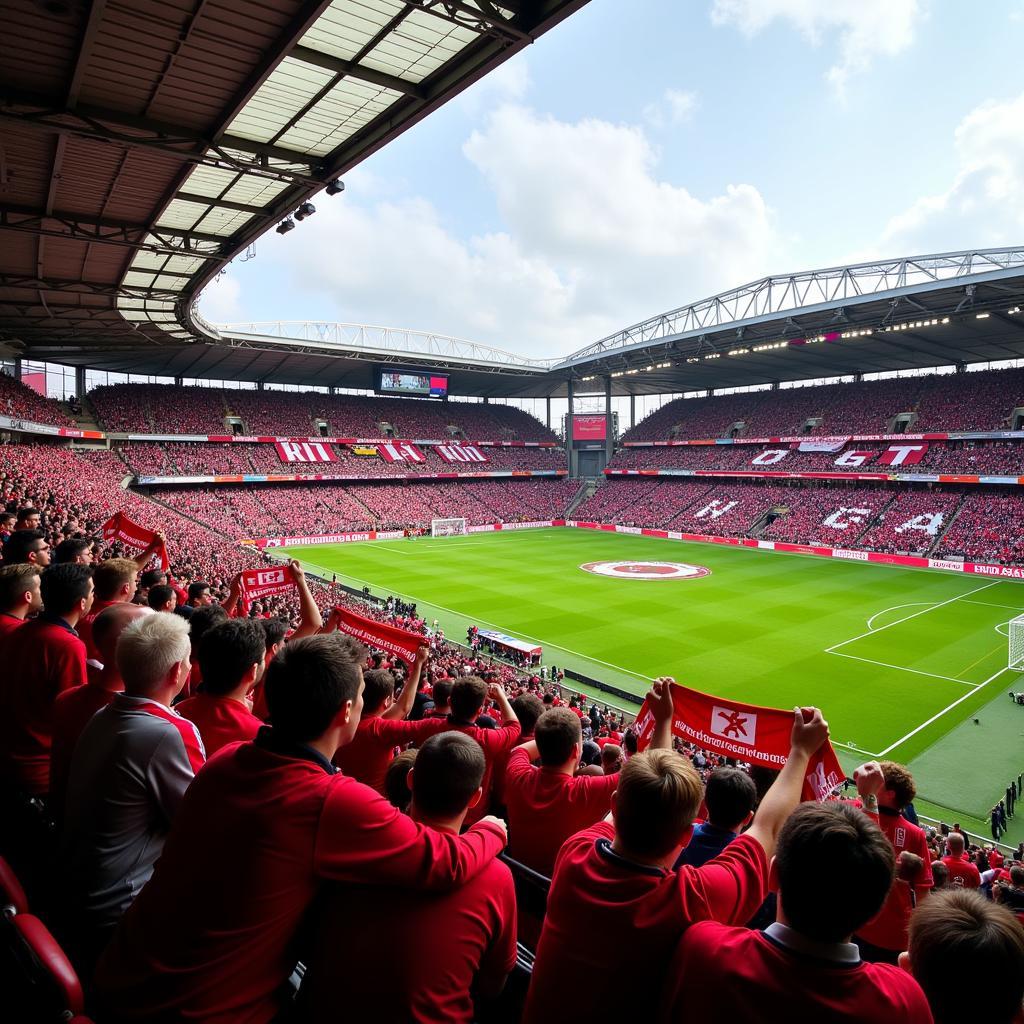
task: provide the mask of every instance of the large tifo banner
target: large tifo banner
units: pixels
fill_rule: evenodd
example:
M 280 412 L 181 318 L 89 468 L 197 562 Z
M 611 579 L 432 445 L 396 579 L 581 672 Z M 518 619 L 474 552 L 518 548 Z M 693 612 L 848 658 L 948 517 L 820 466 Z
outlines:
M 380 456 L 390 463 L 399 462 L 405 462 L 422 463 L 426 461 L 425 455 L 413 444 L 406 442 L 386 442 L 375 445 Z
M 285 441 L 274 444 L 282 462 L 291 463 L 311 463 L 336 461 L 336 457 L 333 451 L 325 444 L 321 442 L 291 441 Z
M 339 629 L 368 645 L 398 657 L 410 664 L 415 660 L 417 649 L 425 643 L 425 639 L 422 635 L 362 616 L 343 606 L 337 606 L 335 610 L 339 618 Z
M 144 552 L 156 539 L 155 532 L 137 524 L 121 512 L 117 512 L 104 524 L 101 529 L 104 540 L 117 540 L 127 547 Z M 155 552 L 163 570 L 169 570 L 169 560 L 165 544 L 161 543 Z
M 793 711 L 768 708 L 726 700 L 673 684 L 672 692 L 675 709 L 672 725 L 673 734 L 703 749 L 745 762 L 779 770 L 786 764 L 793 722 Z M 803 787 L 803 800 L 825 800 L 844 779 L 845 774 L 828 740 L 811 758 Z M 639 749 L 644 750 L 650 741 L 655 727 L 654 718 L 645 700 L 636 722 Z
M 473 445 L 443 444 L 434 446 L 435 453 L 448 463 L 488 463 L 490 458 L 478 447 Z
M 295 578 L 290 565 L 268 568 L 244 570 L 240 576 L 240 596 L 239 600 L 240 610 L 243 615 L 248 613 L 252 602 L 267 597 L 287 592 L 295 588 Z

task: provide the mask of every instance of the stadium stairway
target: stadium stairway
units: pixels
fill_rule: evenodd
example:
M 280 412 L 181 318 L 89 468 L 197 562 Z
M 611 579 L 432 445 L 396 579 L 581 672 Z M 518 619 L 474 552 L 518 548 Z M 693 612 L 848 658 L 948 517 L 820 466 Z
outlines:
M 585 478 L 581 483 L 580 487 L 566 508 L 565 517 L 571 519 L 575 511 L 581 504 L 595 493 L 598 487 L 602 484 L 601 480 L 593 478 Z
M 962 494 L 953 514 L 945 525 L 943 529 L 939 532 L 927 553 L 929 556 L 938 549 L 943 539 L 956 521 L 960 514 L 963 508 L 968 495 Z

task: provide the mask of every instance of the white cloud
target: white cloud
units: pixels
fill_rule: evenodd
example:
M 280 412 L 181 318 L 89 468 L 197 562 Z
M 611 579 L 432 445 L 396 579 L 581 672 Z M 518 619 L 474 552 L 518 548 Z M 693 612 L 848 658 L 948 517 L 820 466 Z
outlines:
M 462 147 L 492 192 L 502 221 L 498 229 L 466 238 L 457 237 L 430 202 L 420 197 L 363 197 L 347 190 L 343 202 L 324 202 L 315 216 L 284 237 L 272 235 L 259 242 L 258 270 L 284 294 L 295 294 L 308 316 L 438 331 L 535 355 L 559 356 L 630 323 L 773 269 L 778 241 L 765 200 L 752 184 L 730 184 L 706 200 L 658 176 L 657 154 L 641 128 L 593 119 L 567 123 L 514 104 L 496 109 Z
M 199 307 L 201 315 L 207 320 L 216 323 L 239 321 L 244 318 L 241 302 L 241 284 L 229 271 L 220 275 L 204 289 L 201 294 Z
M 958 169 L 948 189 L 920 198 L 907 209 L 890 219 L 880 239 L 886 251 L 912 254 L 1019 243 L 1024 227 L 1024 137 L 1019 126 L 1024 123 L 1024 94 L 1003 102 L 987 101 L 970 112 L 955 129 L 954 138 Z
M 661 129 L 671 125 L 677 125 L 689 121 L 692 117 L 698 105 L 698 98 L 695 92 L 670 88 L 665 90 L 660 102 L 648 105 L 644 110 L 644 117 L 654 128 Z
M 849 79 L 869 69 L 876 56 L 894 57 L 912 45 L 916 24 L 923 15 L 923 0 L 714 0 L 711 14 L 712 22 L 717 25 L 732 25 L 748 36 L 755 35 L 776 21 L 788 21 L 814 46 L 820 45 L 824 37 L 838 34 L 838 59 L 825 76 L 841 96 Z

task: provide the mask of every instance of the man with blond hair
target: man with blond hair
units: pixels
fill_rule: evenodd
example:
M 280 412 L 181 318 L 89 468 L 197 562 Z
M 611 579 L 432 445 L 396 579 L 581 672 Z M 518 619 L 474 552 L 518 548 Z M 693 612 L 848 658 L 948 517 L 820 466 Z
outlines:
M 795 709 L 788 760 L 762 801 L 751 829 L 704 866 L 672 869 L 688 837 L 703 795 L 700 775 L 688 760 L 671 750 L 671 727 L 674 710 L 670 679 L 657 679 L 646 699 L 656 722 L 650 750 L 634 755 L 618 774 L 610 818 L 567 839 L 558 855 L 523 1019 L 524 1023 L 589 1019 L 596 1007 L 616 1005 L 622 998 L 622 978 L 630 978 L 630 1018 L 653 1020 L 660 994 L 657 980 L 664 977 L 672 950 L 687 926 L 702 919 L 737 925 L 751 918 L 766 896 L 769 864 L 781 826 L 798 803 L 811 755 L 827 740 L 828 728 L 817 708 Z M 582 1004 L 578 993 L 588 993 Z
M 72 757 L 67 789 L 61 863 L 67 887 L 67 909 L 76 921 L 75 935 L 82 951 L 101 949 L 117 922 L 150 877 L 183 795 L 206 756 L 196 727 L 169 707 L 181 689 L 190 668 L 189 624 L 177 616 L 150 614 L 133 621 L 120 635 L 114 656 L 125 689 L 106 707 L 96 713 L 82 732 Z

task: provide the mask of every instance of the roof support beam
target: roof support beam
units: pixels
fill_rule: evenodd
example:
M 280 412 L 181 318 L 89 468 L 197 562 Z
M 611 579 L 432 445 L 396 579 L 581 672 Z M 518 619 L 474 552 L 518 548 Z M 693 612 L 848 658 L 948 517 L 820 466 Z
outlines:
M 71 279 L 56 279 L 27 275 L 5 274 L 0 273 L 0 288 L 23 288 L 64 293 L 135 298 L 160 299 L 168 301 L 176 301 L 181 297 L 179 292 L 166 289 L 127 285 L 117 285 Z M 185 275 L 167 275 L 160 276 L 173 276 L 183 281 L 188 280 Z
M 212 207 L 216 207 L 249 214 L 253 216 L 268 218 L 272 216 L 264 208 L 214 197 L 179 191 L 175 194 L 174 199 Z
M 343 76 L 379 86 L 419 99 L 426 99 L 424 91 L 418 84 L 361 65 L 356 62 L 343 59 L 302 46 L 297 46 L 289 53 L 290 57 L 303 62 Z

